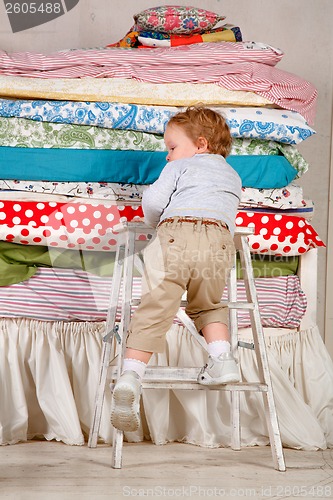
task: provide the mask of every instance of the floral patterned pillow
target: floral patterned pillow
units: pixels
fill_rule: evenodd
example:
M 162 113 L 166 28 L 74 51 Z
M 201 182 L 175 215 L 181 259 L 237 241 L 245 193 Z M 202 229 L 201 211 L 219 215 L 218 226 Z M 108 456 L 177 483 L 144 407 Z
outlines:
M 138 31 L 149 30 L 165 33 L 175 33 L 179 34 L 200 33 L 210 30 L 220 21 L 226 18 L 225 17 L 210 11 L 190 6 L 164 6 L 154 7 L 143 11 L 133 16 Z

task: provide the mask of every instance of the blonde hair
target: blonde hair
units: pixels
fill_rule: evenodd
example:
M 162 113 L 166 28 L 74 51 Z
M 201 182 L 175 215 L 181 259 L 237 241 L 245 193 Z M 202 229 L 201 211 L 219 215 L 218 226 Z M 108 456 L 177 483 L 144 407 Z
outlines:
M 189 138 L 192 139 L 195 144 L 197 144 L 199 137 L 203 137 L 207 140 L 208 146 L 208 151 L 213 154 L 219 154 L 225 157 L 230 153 L 232 142 L 230 130 L 224 117 L 218 113 L 208 108 L 199 105 L 197 106 L 190 106 L 183 112 L 179 112 L 170 119 L 167 125 L 176 125 L 182 127 Z

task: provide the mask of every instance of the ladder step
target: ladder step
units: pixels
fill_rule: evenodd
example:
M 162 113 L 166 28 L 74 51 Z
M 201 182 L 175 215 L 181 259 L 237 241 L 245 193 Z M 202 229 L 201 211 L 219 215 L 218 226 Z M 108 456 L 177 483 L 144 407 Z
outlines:
M 138 306 L 140 304 L 141 300 L 139 299 L 131 299 L 130 304 L 132 306 Z M 180 303 L 180 307 L 186 307 L 187 303 L 187 301 L 186 300 L 182 300 Z
M 244 391 L 267 392 L 267 385 L 259 382 L 248 383 L 233 383 L 216 386 L 204 386 L 198 383 L 197 379 L 200 369 L 189 367 L 185 368 L 177 367 L 147 367 L 142 384 L 143 388 L 178 389 L 186 390 L 191 389 L 205 390 L 208 389 L 212 390 L 237 391 Z M 110 372 L 112 380 L 116 380 L 117 376 L 117 367 L 111 365 Z
M 228 302 L 227 304 L 230 309 L 243 309 L 254 310 L 255 306 L 255 304 L 251 302 Z
M 251 302 L 226 302 L 224 301 L 220 303 L 232 309 L 241 309 L 254 310 L 255 306 L 255 304 Z M 138 306 L 140 303 L 140 299 L 132 299 L 130 303 L 132 307 L 133 306 Z M 186 307 L 187 303 L 187 302 L 182 300 L 180 306 L 181 307 Z
M 266 393 L 268 390 L 267 385 L 258 383 L 254 384 L 248 383 L 242 383 L 226 384 L 215 386 L 205 386 L 200 384 L 195 381 L 189 382 L 178 381 L 174 382 L 156 381 L 147 381 L 143 380 L 142 387 L 145 389 L 160 389 L 183 390 L 216 390 L 220 391 L 255 392 Z

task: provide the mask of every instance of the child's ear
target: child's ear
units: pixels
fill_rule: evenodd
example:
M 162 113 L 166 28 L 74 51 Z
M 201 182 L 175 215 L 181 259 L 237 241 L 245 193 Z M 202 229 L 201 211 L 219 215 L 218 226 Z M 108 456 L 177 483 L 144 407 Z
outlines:
M 201 136 L 200 136 L 197 141 L 198 154 L 199 153 L 203 153 L 208 151 L 208 142 L 206 138 Z

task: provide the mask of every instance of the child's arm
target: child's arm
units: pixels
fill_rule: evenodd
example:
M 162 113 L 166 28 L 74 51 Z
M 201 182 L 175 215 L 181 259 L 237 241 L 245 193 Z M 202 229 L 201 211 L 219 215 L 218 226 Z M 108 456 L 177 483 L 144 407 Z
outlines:
M 172 196 L 176 189 L 176 184 L 178 176 L 177 172 L 172 163 L 166 165 L 162 171 L 158 179 L 144 191 L 142 198 L 142 206 L 145 218 L 145 222 L 148 226 L 155 227 L 157 226 L 164 211 L 168 205 Z

